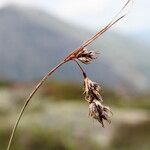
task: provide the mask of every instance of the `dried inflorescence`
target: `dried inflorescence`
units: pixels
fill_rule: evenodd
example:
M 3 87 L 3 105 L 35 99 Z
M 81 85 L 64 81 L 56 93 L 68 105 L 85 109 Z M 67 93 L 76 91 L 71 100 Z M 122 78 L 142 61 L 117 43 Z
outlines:
M 87 100 L 89 104 L 89 116 L 90 116 L 95 119 L 99 121 L 102 125 L 103 128 L 104 126 L 103 120 L 105 120 L 109 123 L 111 123 L 109 114 L 110 114 L 111 111 L 109 107 L 105 106 L 102 104 L 103 100 L 101 94 L 100 95 L 101 88 L 98 84 L 92 81 L 87 77 L 85 78 L 84 79 L 84 88 L 85 100 Z
M 105 106 L 102 104 L 103 100 L 101 94 L 100 95 L 101 90 L 101 86 L 98 83 L 94 82 L 90 79 L 87 76 L 83 69 L 78 62 L 79 61 L 76 61 L 83 73 L 84 79 L 84 91 L 85 99 L 89 104 L 89 116 L 99 121 L 102 125 L 103 128 L 104 126 L 104 122 L 102 121 L 106 120 L 109 123 L 111 123 L 110 117 L 110 113 L 112 113 L 109 107 Z M 76 59 L 80 61 L 85 64 L 88 64 L 92 62 L 92 60 L 96 59 L 97 57 L 97 53 L 93 51 L 89 51 L 86 49 L 84 49 L 80 51 L 76 54 L 75 60 Z
M 101 95 L 100 94 L 101 88 L 98 84 L 98 83 L 92 81 L 87 77 L 85 77 L 84 80 L 84 90 L 85 98 L 90 104 L 93 100 L 97 100 L 102 102 L 103 101 Z
M 82 51 L 79 51 L 79 53 L 77 53 L 76 58 L 80 61 L 85 64 L 89 64 L 90 62 L 98 57 L 99 52 L 91 51 L 89 51 L 85 48 L 84 47 Z
M 103 128 L 104 126 L 103 120 L 105 120 L 109 123 L 111 123 L 110 117 L 109 113 L 110 115 L 111 111 L 109 107 L 102 105 L 100 101 L 96 100 L 92 100 L 94 101 L 91 103 L 90 102 L 89 109 L 89 116 L 90 116 L 99 121 L 102 125 Z

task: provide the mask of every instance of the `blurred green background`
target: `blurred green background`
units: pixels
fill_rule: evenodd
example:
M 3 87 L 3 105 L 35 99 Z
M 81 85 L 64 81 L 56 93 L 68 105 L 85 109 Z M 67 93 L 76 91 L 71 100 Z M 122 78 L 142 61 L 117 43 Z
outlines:
M 149 10 L 150 1 L 144 0 L 136 0 L 127 16 L 87 48 L 90 50 L 100 51 L 100 57 L 88 65 L 82 65 L 91 80 L 99 83 L 102 87 L 102 96 L 104 100 L 104 104 L 110 107 L 113 111 L 112 122 L 110 125 L 105 122 L 105 129 L 99 123 L 88 116 L 88 103 L 84 100 L 83 89 L 83 81 L 82 76 L 76 65 L 72 62 L 68 63 L 60 68 L 41 88 L 35 95 L 27 108 L 19 125 L 12 144 L 12 150 L 105 150 L 150 150 L 150 55 L 149 46 L 150 40 L 149 36 L 150 30 Z M 26 99 L 32 90 L 45 73 L 53 67 L 69 53 L 110 21 L 127 0 L 54 0 L 0 0 L 0 150 L 5 150 L 13 127 L 17 117 Z
M 148 95 L 144 95 L 139 97 L 133 96 L 124 97 L 113 91 L 105 89 L 103 95 L 105 104 L 110 106 L 113 112 L 112 121 L 110 125 L 105 122 L 105 128 L 102 128 L 98 122 L 88 117 L 88 104 L 84 100 L 82 92 L 82 85 L 75 83 L 70 84 L 65 82 L 48 81 L 34 97 L 24 115 L 21 121 L 14 139 L 12 149 L 17 150 L 78 150 L 76 149 L 95 150 L 103 149 L 110 150 L 146 150 L 150 149 L 150 120 L 149 116 L 150 104 Z M 1 82 L 0 91 L 0 143 L 1 149 L 5 149 L 13 126 L 16 118 L 24 102 L 26 97 L 34 86 L 34 84 L 29 83 L 17 84 L 15 83 Z

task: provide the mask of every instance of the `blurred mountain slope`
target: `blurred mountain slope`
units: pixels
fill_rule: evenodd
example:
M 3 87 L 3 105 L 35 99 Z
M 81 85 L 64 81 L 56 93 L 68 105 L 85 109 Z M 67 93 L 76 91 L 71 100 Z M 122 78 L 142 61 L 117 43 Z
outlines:
M 87 31 L 83 29 L 78 28 L 68 24 L 52 16 L 36 9 L 20 7 L 20 6 L 10 5 L 0 10 L 0 77 L 10 80 L 17 81 L 28 81 L 38 79 L 42 77 L 45 73 L 57 63 L 73 49 L 79 46 L 82 42 L 90 37 L 92 32 Z M 150 82 L 148 78 L 150 74 L 149 65 L 150 65 L 150 61 L 147 54 L 148 52 L 148 48 L 141 44 L 136 42 L 129 38 L 119 34 L 110 31 L 101 38 L 96 41 L 89 49 L 100 50 L 102 56 L 94 63 L 84 67 L 92 79 L 99 81 L 106 86 L 110 88 L 118 89 L 123 90 L 144 91 L 150 89 Z M 56 75 L 56 79 L 68 79 L 77 81 L 81 79 L 79 70 L 78 73 L 75 68 L 73 63 L 63 66 L 63 69 L 60 69 Z

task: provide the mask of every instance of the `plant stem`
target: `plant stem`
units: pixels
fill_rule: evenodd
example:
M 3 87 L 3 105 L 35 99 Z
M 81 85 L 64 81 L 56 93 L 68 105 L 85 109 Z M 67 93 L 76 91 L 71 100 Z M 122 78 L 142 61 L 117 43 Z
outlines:
M 75 55 L 79 52 L 83 50 L 83 48 L 87 47 L 89 45 L 98 38 L 109 29 L 115 24 L 127 15 L 127 13 L 129 10 L 125 13 L 122 15 L 121 14 L 130 3 L 131 1 L 133 5 L 133 0 L 127 0 L 127 1 L 122 8 L 115 16 L 105 27 L 100 30 L 89 39 L 82 44 L 74 51 L 66 58 L 66 60 L 72 58 L 70 57 L 74 58 Z M 120 17 L 118 16 L 121 15 Z
M 63 61 L 60 63 L 46 74 L 37 85 L 33 90 L 29 96 L 26 100 L 24 105 L 23 106 L 17 119 L 13 128 L 10 139 L 9 140 L 8 147 L 7 145 L 7 150 L 10 150 L 10 146 L 11 146 L 14 135 L 18 126 L 20 120 L 25 110 L 25 109 L 33 96 L 36 92 L 41 86 L 48 78 L 53 72 L 54 72 L 61 66 L 68 61 Z
M 7 148 L 7 150 L 10 150 L 10 147 L 16 130 L 20 120 L 25 110 L 25 109 L 33 96 L 36 92 L 51 74 L 61 66 L 65 63 L 71 60 L 74 60 L 74 57 L 75 59 L 77 53 L 83 50 L 83 48 L 84 48 L 89 45 L 94 41 L 101 35 L 105 32 L 120 20 L 125 17 L 126 14 L 123 15 L 117 19 L 117 18 L 126 7 L 129 3 L 129 2 L 133 0 L 128 0 L 121 10 L 119 12 L 112 20 L 109 24 L 99 31 L 93 36 L 88 40 L 83 43 L 80 47 L 76 49 L 66 57 L 66 59 L 60 63 L 44 76 L 43 78 L 37 85 L 26 100 L 26 101 L 23 107 L 22 108 L 20 113 L 17 119 L 11 134 Z M 79 67 L 80 67 L 81 70 L 85 79 L 86 75 L 83 69 L 78 62 L 78 61 L 75 60 Z
M 76 62 L 80 69 L 82 73 L 84 78 L 88 77 L 87 76 L 85 72 L 79 63 L 76 59 L 73 60 Z

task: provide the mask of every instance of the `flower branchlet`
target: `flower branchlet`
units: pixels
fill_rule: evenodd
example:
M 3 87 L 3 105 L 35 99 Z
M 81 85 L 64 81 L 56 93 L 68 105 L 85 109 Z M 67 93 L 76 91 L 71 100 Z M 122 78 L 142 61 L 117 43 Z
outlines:
M 91 80 L 89 78 L 82 67 L 81 66 L 77 60 L 75 60 L 75 61 L 78 65 L 83 75 L 84 79 L 84 90 L 83 94 L 85 95 L 85 99 L 89 104 L 89 116 L 99 121 L 102 125 L 103 128 L 104 126 L 104 122 L 102 121 L 106 120 L 109 123 L 111 123 L 110 116 L 110 112 L 112 115 L 112 112 L 108 106 L 104 106 L 102 103 L 103 101 L 102 97 L 100 93 L 102 88 L 101 87 L 98 83 L 94 82 Z M 90 63 L 92 62 L 91 60 Z
M 101 87 L 98 83 L 92 81 L 87 75 L 77 60 L 74 61 L 77 63 L 83 74 L 84 80 L 84 90 L 83 94 L 85 95 L 85 99 L 89 104 L 89 116 L 99 121 L 102 125 L 103 128 L 104 126 L 104 122 L 102 121 L 106 120 L 109 123 L 111 123 L 110 116 L 109 114 L 112 113 L 112 112 L 108 106 L 104 106 L 102 103 L 103 101 L 102 97 L 100 93 L 102 88 Z M 85 49 L 84 51 L 79 52 L 77 59 L 83 63 L 87 63 L 88 61 L 88 64 L 92 62 L 95 58 L 94 56 L 96 52 L 92 51 L 92 54 Z M 78 59 L 81 58 L 85 58 L 81 60 Z M 90 56 L 91 55 L 93 56 Z M 84 60 L 86 61 L 83 61 Z

